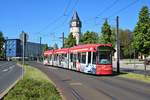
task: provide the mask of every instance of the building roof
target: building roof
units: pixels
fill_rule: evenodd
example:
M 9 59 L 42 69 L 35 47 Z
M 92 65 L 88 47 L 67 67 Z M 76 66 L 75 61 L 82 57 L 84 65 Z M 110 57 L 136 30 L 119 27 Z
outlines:
M 80 19 L 76 11 L 75 10 L 72 17 L 72 21 L 80 21 Z

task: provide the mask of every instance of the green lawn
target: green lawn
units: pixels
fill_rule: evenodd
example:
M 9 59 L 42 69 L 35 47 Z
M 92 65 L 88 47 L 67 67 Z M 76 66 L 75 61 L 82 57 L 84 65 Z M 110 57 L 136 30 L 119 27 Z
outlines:
M 145 78 L 145 75 L 138 74 L 126 72 L 122 72 L 124 73 L 119 75 L 121 77 L 123 77 L 133 79 L 145 82 L 150 83 L 150 76 L 146 76 Z
M 13 89 L 12 88 L 4 98 L 4 100 L 62 100 L 62 99 L 59 93 L 56 89 L 56 88 L 44 73 L 43 73 L 39 70 L 35 68 L 29 66 L 25 66 L 24 68 L 25 70 L 25 74 L 23 78 L 23 79 L 20 80 Z

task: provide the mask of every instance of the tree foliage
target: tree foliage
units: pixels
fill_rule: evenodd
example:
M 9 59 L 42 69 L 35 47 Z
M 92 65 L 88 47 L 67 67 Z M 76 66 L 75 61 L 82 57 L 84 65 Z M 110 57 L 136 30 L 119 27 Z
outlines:
M 120 55 L 124 58 L 128 58 L 131 57 L 131 54 L 132 56 L 134 51 L 131 45 L 131 42 L 133 38 L 132 36 L 132 32 L 128 29 L 122 30 L 124 29 L 119 29 L 120 39 L 120 46 L 121 54 L 123 55 Z
M 49 49 L 48 44 L 45 44 L 43 48 L 44 52 L 45 51 Z
M 116 42 L 116 28 L 111 28 L 112 34 L 110 40 L 111 38 L 111 43 L 114 48 L 115 48 Z
M 108 23 L 107 19 L 106 19 L 101 29 L 101 32 L 102 36 L 101 34 L 99 42 L 102 43 L 112 43 L 112 40 L 111 39 L 112 33 L 110 25 Z
M 80 40 L 81 44 L 97 43 L 98 41 L 98 34 L 94 32 L 91 32 L 87 31 L 86 34 L 85 32 L 81 38 L 81 42 Z
M 64 47 L 65 46 L 67 48 L 74 46 L 75 46 L 76 42 L 76 40 L 73 36 L 71 32 L 68 37 L 68 38 L 65 39 Z
M 139 19 L 135 28 L 134 31 L 133 39 L 133 43 L 132 44 L 136 51 L 145 55 L 146 55 L 150 54 L 150 18 L 149 11 L 147 6 L 143 6 L 139 14 Z
M 131 45 L 132 39 L 133 39 L 132 32 L 128 29 L 119 29 L 120 43 L 120 48 L 121 52 L 120 50 L 121 58 L 131 58 L 132 55 L 133 57 L 133 53 L 134 51 Z M 111 31 L 112 29 L 112 33 L 111 40 L 114 48 L 116 44 L 116 28 L 112 28 Z
M 4 53 L 4 48 L 3 47 L 4 43 L 4 39 L 3 34 L 4 33 L 0 32 L 0 57 L 2 57 Z

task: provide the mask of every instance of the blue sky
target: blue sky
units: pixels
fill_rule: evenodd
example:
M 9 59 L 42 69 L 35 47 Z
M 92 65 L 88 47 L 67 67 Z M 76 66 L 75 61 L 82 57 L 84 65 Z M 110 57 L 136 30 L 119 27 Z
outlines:
M 60 47 L 61 45 L 61 40 L 58 38 L 60 37 L 62 32 L 64 32 L 66 37 L 67 35 L 68 37 L 69 29 L 69 22 L 70 20 L 74 10 L 76 10 L 82 22 L 82 30 L 83 34 L 86 30 L 93 31 L 100 33 L 101 27 L 104 21 L 104 18 L 109 17 L 108 20 L 111 26 L 115 28 L 115 17 L 118 15 L 120 19 L 120 28 L 133 30 L 138 20 L 138 14 L 142 6 L 146 5 L 150 8 L 150 0 L 0 0 L 0 5 L 1 3 L 0 10 L 1 13 L 0 18 L 0 31 L 2 31 L 3 32 L 5 37 L 12 38 L 19 38 L 19 34 L 20 34 L 22 30 L 28 33 L 29 37 L 29 41 L 35 42 L 39 42 L 40 41 L 40 37 L 42 37 L 42 43 L 48 43 L 46 44 L 52 45 L 55 43 L 59 44 Z M 129 6 L 127 5 L 133 4 L 131 3 L 135 2 L 133 5 Z M 124 10 L 119 10 L 122 9 Z

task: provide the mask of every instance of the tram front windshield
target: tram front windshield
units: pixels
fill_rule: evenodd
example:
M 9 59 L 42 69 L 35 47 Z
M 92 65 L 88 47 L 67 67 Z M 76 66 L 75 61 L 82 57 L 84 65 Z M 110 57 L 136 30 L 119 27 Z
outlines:
M 100 47 L 98 53 L 98 60 L 99 64 L 111 64 L 112 62 L 112 55 L 111 48 L 107 47 Z

